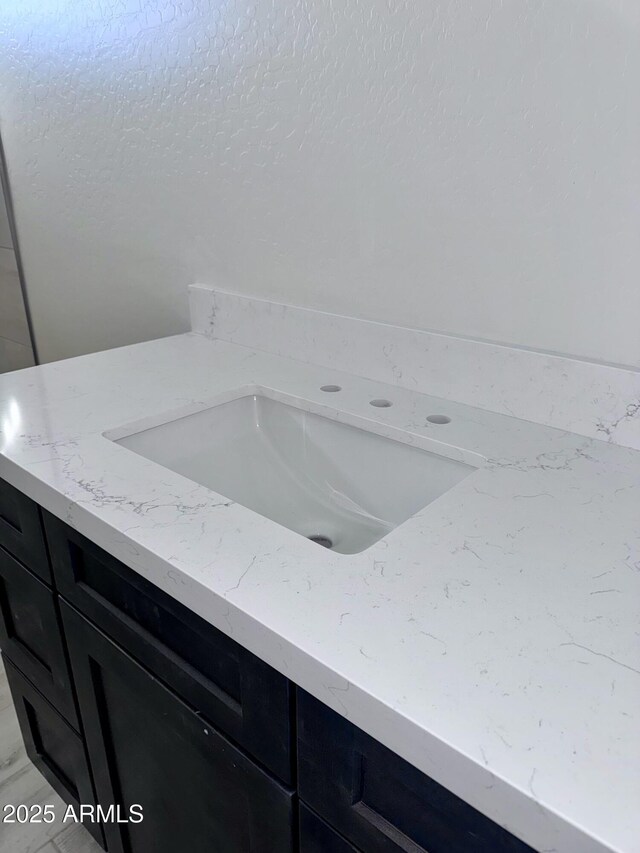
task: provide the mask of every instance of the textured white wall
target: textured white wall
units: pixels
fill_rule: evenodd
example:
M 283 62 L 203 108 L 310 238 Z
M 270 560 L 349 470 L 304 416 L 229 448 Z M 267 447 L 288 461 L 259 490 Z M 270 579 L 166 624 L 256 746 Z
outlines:
M 186 283 L 198 280 L 249 294 L 340 312 L 640 366 L 640 99 L 640 4 L 635 0 L 296 0 L 8 0 L 0 5 L 0 117 L 37 340 L 43 358 L 50 359 L 183 330 L 187 325 Z

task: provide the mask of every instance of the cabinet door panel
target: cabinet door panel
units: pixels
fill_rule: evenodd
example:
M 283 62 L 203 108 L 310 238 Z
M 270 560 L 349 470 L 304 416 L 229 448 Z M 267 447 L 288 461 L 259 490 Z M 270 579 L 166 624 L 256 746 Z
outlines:
M 80 804 L 95 805 L 94 794 L 83 742 L 80 737 L 24 676 L 13 665 L 8 659 L 3 657 L 5 669 L 27 754 L 32 762 L 66 803 L 73 806 L 77 815 Z M 87 822 L 86 826 L 100 844 L 104 844 L 99 823 Z
M 124 819 L 133 804 L 142 806 L 144 818 L 140 823 L 105 824 L 109 853 L 174 853 L 178 850 L 188 850 L 192 853 L 287 853 L 292 850 L 292 794 L 251 761 L 211 725 L 64 602 L 61 606 L 99 804 L 119 806 Z
M 39 507 L 25 495 L 4 481 L 0 479 L 0 545 L 48 583 L 52 583 Z
M 56 583 L 62 595 L 147 668 L 156 674 L 185 701 L 203 714 L 216 726 L 286 783 L 292 779 L 291 689 L 288 680 L 241 646 L 91 542 L 52 516 L 44 514 Z
M 59 620 L 53 595 L 50 589 L 0 547 L 0 646 L 4 652 L 73 726 L 78 727 L 78 722 Z
M 508 853 L 533 853 L 528 846 L 327 707 L 303 691 L 298 690 L 298 760 L 300 797 L 351 842 L 368 853 Z

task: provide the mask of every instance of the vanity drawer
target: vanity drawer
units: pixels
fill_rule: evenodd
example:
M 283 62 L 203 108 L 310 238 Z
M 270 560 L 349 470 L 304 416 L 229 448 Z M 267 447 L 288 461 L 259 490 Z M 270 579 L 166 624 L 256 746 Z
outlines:
M 0 647 L 4 653 L 26 676 L 75 728 L 79 728 L 59 619 L 53 594 L 49 588 L 0 547 Z
M 533 853 L 529 847 L 388 749 L 308 694 L 298 690 L 298 764 L 300 797 L 352 844 L 369 853 L 487 853 Z
M 30 499 L 12 486 L 0 479 L 0 545 L 48 583 L 52 583 L 39 507 Z
M 77 813 L 80 804 L 95 805 L 94 793 L 83 742 L 79 736 L 23 675 L 3 656 L 4 665 L 27 754 L 32 762 L 66 803 L 73 806 Z M 100 825 L 87 822 L 86 826 L 99 842 L 103 843 Z
M 291 688 L 287 679 L 231 639 L 107 553 L 54 517 L 45 513 L 45 523 L 56 584 L 61 594 L 121 646 L 213 724 L 287 784 L 292 780 Z
M 355 847 L 341 837 L 323 820 L 303 803 L 300 803 L 299 814 L 299 825 L 300 853 L 361 853 Z

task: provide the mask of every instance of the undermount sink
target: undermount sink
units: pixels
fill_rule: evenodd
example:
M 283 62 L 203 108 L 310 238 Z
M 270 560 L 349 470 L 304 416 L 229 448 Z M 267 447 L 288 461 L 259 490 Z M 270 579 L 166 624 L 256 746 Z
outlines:
M 248 394 L 131 434 L 112 439 L 119 444 L 182 475 L 336 552 L 352 554 L 367 548 L 475 470 L 474 466 L 284 403 L 258 392 Z

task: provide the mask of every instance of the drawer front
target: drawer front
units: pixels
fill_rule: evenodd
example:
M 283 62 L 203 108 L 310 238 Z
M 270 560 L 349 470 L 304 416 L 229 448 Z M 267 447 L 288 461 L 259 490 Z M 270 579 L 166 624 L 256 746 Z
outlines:
M 51 576 L 39 508 L 40 507 L 19 491 L 4 481 L 0 479 L 0 545 L 17 558 L 48 583 L 51 583 Z
M 64 601 L 61 605 L 98 800 L 103 809 L 119 805 L 121 815 L 131 815 L 134 805 L 142 809 L 143 821 L 105 824 L 109 853 L 176 853 L 183 850 L 198 853 L 293 853 L 293 794 L 250 759 L 163 684 Z
M 59 592 L 107 634 L 156 675 L 190 705 L 207 717 L 212 723 L 286 783 L 292 780 L 291 718 L 291 689 L 288 680 L 232 640 L 88 540 L 52 516 L 44 514 L 55 579 Z
M 344 839 L 339 836 L 329 825 L 303 803 L 300 803 L 299 814 L 300 853 L 361 853 L 357 849 Z
M 28 757 L 66 803 L 73 806 L 77 813 L 80 804 L 95 805 L 94 793 L 83 742 L 80 737 L 10 661 L 3 657 L 8 681 Z M 99 823 L 86 822 L 86 826 L 99 842 L 103 843 L 102 833 Z
M 0 647 L 5 654 L 74 727 L 78 728 L 78 721 L 60 624 L 54 597 L 50 589 L 5 551 L 0 548 Z
M 317 700 L 300 690 L 298 694 L 298 760 L 300 797 L 341 834 L 358 848 L 369 853 L 478 853 L 533 853 L 529 847 Z

